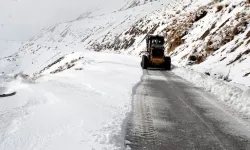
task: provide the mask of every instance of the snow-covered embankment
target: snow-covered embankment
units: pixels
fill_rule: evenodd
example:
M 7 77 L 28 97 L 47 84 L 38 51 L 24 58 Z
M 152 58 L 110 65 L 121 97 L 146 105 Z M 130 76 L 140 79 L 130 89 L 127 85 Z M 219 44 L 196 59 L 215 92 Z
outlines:
M 204 88 L 205 90 L 210 92 L 216 96 L 223 102 L 228 106 L 236 110 L 244 115 L 250 116 L 250 88 L 246 86 L 237 84 L 228 83 L 222 80 L 219 80 L 205 74 L 200 73 L 190 68 L 186 67 L 182 67 L 178 68 L 175 68 L 173 71 L 174 73 L 183 78 L 194 84 L 196 86 Z
M 18 93 L 14 96 L 6 98 L 1 98 L 0 113 L 1 118 L 0 135 L 0 149 L 122 149 L 124 140 L 123 129 L 122 125 L 127 113 L 131 111 L 131 99 L 132 87 L 139 81 L 141 74 L 139 67 L 139 62 L 138 58 L 134 57 L 112 54 L 108 54 L 88 52 L 71 54 L 64 59 L 70 59 L 74 57 L 84 57 L 74 62 L 74 66 L 61 72 L 60 71 L 55 74 L 44 71 L 41 77 L 37 79 L 35 84 L 21 80 L 14 80 L 8 85 L 15 86 Z M 56 65 L 50 67 L 50 71 L 56 69 Z M 72 61 L 70 60 L 62 60 L 65 61 Z

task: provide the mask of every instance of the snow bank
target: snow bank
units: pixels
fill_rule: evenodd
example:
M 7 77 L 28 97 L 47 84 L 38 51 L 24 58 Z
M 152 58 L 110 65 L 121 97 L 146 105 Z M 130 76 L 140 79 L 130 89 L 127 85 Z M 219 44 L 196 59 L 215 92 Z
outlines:
M 222 101 L 232 108 L 239 111 L 240 112 L 249 116 L 250 116 L 250 88 L 245 86 L 237 87 L 238 86 L 228 84 L 223 81 L 217 80 L 210 76 L 200 73 L 197 72 L 192 69 L 188 68 L 177 68 L 173 70 L 174 73 L 183 78 L 189 81 L 195 85 L 199 87 L 201 87 L 215 95 Z
M 131 111 L 131 100 L 132 88 L 140 79 L 142 72 L 138 71 L 140 67 L 138 58 L 134 57 L 120 55 L 89 52 L 66 55 L 65 59 L 69 62 L 83 56 L 84 58 L 74 62 L 75 66 L 54 74 L 50 74 L 46 70 L 36 82 L 32 84 L 23 79 L 22 75 L 18 75 L 17 78 L 10 78 L 9 82 L 17 83 L 17 94 L 11 97 L 0 98 L 0 114 L 1 118 L 0 125 L 0 149 L 101 149 L 124 149 L 124 132 L 123 125 L 127 113 Z M 65 63 L 58 63 L 62 65 Z M 76 68 L 82 68 L 81 70 Z

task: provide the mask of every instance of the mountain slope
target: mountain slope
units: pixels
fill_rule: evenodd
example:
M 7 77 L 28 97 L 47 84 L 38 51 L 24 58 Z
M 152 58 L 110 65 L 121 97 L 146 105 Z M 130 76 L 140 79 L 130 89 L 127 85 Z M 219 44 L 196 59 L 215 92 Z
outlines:
M 250 85 L 249 76 L 250 71 L 248 66 L 249 60 L 249 2 L 244 0 L 238 1 L 223 1 L 219 2 L 206 0 L 199 0 L 191 1 L 187 0 L 173 1 L 139 1 L 127 1 L 116 11 L 105 14 L 93 14 L 90 12 L 81 15 L 74 21 L 58 24 L 44 29 L 38 36 L 34 37 L 31 41 L 27 42 L 20 48 L 18 53 L 14 54 L 7 59 L 2 59 L 2 64 L 7 64 L 7 68 L 1 68 L 7 72 L 15 72 L 24 71 L 29 74 L 38 73 L 49 64 L 70 52 L 75 48 L 80 50 L 111 51 L 118 53 L 138 54 L 145 49 L 145 44 L 144 39 L 147 34 L 160 34 L 166 36 L 166 47 L 171 55 L 175 64 L 178 65 L 194 64 L 192 68 L 202 73 L 230 82 L 234 82 L 242 84 Z
M 234 82 L 250 86 L 249 74 L 250 70 L 249 64 L 250 62 L 249 51 L 250 47 L 249 43 L 250 33 L 250 16 L 248 15 L 250 12 L 250 3 L 244 0 L 242 1 L 223 1 L 219 3 L 211 3 L 200 8 L 194 12 L 192 12 L 184 17 L 177 17 L 177 19 L 185 19 L 191 21 L 183 21 L 182 23 L 178 22 L 175 26 L 170 26 L 170 28 L 166 28 L 168 36 L 167 46 L 169 51 L 174 59 L 176 64 L 186 65 L 187 61 L 192 61 L 195 63 L 192 68 L 195 70 L 229 82 Z M 182 31 L 179 33 L 174 31 Z
M 0 18 L 0 33 L 1 31 L 0 39 L 5 40 L 20 40 L 24 41 L 29 39 L 40 32 L 38 31 L 47 26 L 62 22 L 66 22 L 78 17 L 81 14 L 92 13 L 90 14 L 94 16 L 98 15 L 107 14 L 121 9 L 125 9 L 137 6 L 132 4 L 138 5 L 144 3 L 144 1 L 136 0 L 107 0 L 103 1 L 97 0 L 61 0 L 10 0 L 0 0 L 0 11 L 1 9 Z
M 73 49 L 86 50 L 94 50 L 98 51 L 103 50 L 109 50 L 113 51 L 114 47 L 108 45 L 108 43 L 114 42 L 117 37 L 127 30 L 133 25 L 140 19 L 147 15 L 149 15 L 156 10 L 162 8 L 163 4 L 173 3 L 173 1 L 141 1 L 127 1 L 126 5 L 123 5 L 122 9 L 110 13 L 104 14 L 97 14 L 87 13 L 83 14 L 74 21 L 58 24 L 48 28 L 46 28 L 37 36 L 32 39 L 32 40 L 25 43 L 19 48 L 17 52 L 7 58 L 0 60 L 3 65 L 7 67 L 0 68 L 2 72 L 9 73 L 17 73 L 23 71 L 28 74 L 37 74 L 44 68 L 66 54 L 70 53 Z M 116 51 L 121 52 L 126 49 L 131 48 L 129 47 L 133 44 L 129 44 L 130 46 L 126 46 L 128 41 L 124 38 L 125 42 L 120 43 L 124 46 L 123 50 Z M 180 5 L 180 3 L 174 2 L 174 4 Z M 135 2 L 137 4 L 132 5 Z

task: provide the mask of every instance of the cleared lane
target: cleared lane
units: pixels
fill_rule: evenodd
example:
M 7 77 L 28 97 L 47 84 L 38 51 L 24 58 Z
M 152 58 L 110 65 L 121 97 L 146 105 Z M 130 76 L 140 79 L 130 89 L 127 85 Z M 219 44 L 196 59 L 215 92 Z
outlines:
M 216 102 L 216 98 L 177 76 L 171 72 L 152 70 L 145 70 L 140 83 L 135 86 L 133 90 L 133 109 L 128 119 L 126 134 L 126 145 L 132 149 L 184 149 L 250 149 L 250 132 L 249 123 L 234 116 L 236 115 L 231 114 Z

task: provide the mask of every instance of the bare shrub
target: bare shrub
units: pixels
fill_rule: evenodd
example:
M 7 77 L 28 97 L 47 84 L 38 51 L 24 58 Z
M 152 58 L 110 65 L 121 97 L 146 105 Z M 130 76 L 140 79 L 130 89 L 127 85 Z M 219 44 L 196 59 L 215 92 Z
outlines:
M 250 41 L 249 39 L 246 43 L 247 46 L 250 42 Z
M 206 58 L 202 55 L 200 56 L 198 56 L 196 62 L 198 64 L 202 63 L 205 59 Z
M 218 12 L 222 10 L 223 8 L 223 6 L 221 5 L 217 5 L 216 8 L 216 12 Z
M 237 13 L 236 14 L 236 19 L 239 19 L 241 15 L 241 13 L 239 12 Z
M 207 11 L 206 11 L 202 9 L 200 11 L 199 9 L 197 13 L 196 13 L 194 21 L 198 21 L 205 17 L 207 15 Z

